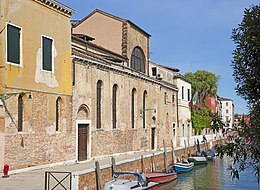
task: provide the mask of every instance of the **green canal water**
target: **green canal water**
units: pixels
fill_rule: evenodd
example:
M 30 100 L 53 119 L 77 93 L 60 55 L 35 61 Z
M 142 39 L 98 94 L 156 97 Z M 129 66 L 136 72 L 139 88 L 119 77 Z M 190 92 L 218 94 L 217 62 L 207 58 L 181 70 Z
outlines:
M 229 173 L 227 169 L 230 159 L 228 158 L 221 159 L 217 157 L 215 162 L 210 162 L 206 165 L 199 165 L 194 167 L 193 170 L 187 173 L 178 175 L 177 180 L 160 187 L 159 190 L 260 190 L 260 184 L 257 183 L 256 179 L 251 171 L 246 171 L 240 174 L 240 180 L 232 180 Z

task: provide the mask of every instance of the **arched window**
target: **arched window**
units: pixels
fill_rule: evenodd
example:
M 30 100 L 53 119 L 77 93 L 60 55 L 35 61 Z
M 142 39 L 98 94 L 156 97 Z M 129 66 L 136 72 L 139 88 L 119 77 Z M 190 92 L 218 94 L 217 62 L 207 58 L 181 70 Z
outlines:
M 97 124 L 96 128 L 97 126 L 97 129 L 101 129 L 101 100 L 102 86 L 102 82 L 100 79 L 97 83 L 97 106 L 96 104 L 97 108 L 97 116 L 96 114 L 97 119 L 97 123 L 95 124 Z
M 135 47 L 132 52 L 131 59 L 131 68 L 132 68 L 138 71 L 145 73 L 145 57 L 143 52 L 141 48 L 139 47 Z
M 56 131 L 59 131 L 61 123 L 61 99 L 59 96 L 56 100 Z
M 132 90 L 131 108 L 131 122 L 133 130 L 135 127 L 135 104 L 136 106 L 135 102 L 136 90 L 134 87 Z
M 23 99 L 23 95 L 20 94 L 18 98 L 18 132 L 23 130 L 23 112 L 24 106 Z
M 143 128 L 145 128 L 146 124 L 146 105 L 147 91 L 145 90 L 143 94 Z
M 118 87 L 117 84 L 115 84 L 113 85 L 112 104 L 112 123 L 113 129 L 116 129 L 116 123 L 117 119 L 116 114 L 117 116 L 117 101 L 116 103 L 117 99 L 117 91 Z

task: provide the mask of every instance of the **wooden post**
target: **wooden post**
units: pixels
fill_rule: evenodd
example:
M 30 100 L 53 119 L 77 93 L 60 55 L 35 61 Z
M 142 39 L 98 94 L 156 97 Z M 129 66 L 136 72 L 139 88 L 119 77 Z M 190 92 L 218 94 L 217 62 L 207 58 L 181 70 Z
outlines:
M 186 140 L 184 140 L 185 150 L 185 154 L 188 155 L 187 147 Z
M 145 173 L 144 162 L 144 158 L 142 154 L 141 157 L 141 163 L 142 173 Z
M 173 165 L 176 161 L 176 158 L 174 149 L 174 145 L 173 140 L 171 140 L 172 150 L 172 163 Z
M 164 167 L 165 171 L 167 171 L 167 167 L 168 163 L 167 158 L 167 152 L 166 147 L 165 140 L 163 140 L 164 152 Z
M 95 162 L 96 170 L 96 184 L 97 188 L 95 189 L 99 190 L 103 189 L 102 184 L 102 178 L 100 166 L 98 161 Z
M 153 152 L 152 159 L 152 172 L 155 172 L 156 170 L 156 165 L 155 158 L 155 154 Z
M 191 156 L 190 145 L 189 140 L 187 140 L 188 144 L 188 157 Z
M 111 166 L 112 176 L 113 178 L 113 175 L 116 170 L 116 165 L 115 158 L 113 157 L 111 159 L 112 165 Z

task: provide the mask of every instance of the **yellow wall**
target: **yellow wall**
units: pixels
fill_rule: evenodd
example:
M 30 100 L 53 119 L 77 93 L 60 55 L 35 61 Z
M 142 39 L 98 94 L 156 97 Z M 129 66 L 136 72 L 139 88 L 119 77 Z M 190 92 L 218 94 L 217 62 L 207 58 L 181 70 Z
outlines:
M 39 3 L 33 0 L 1 0 L 1 15 L 3 15 L 0 26 L 1 28 L 9 23 L 13 24 L 22 28 L 22 60 L 21 66 L 12 65 L 6 62 L 6 38 L 7 30 L 5 29 L 0 35 L 0 43 L 1 47 L 0 56 L 1 64 L 7 67 L 4 69 L 0 69 L 0 83 L 9 89 L 17 89 L 56 93 L 71 95 L 72 93 L 72 84 L 71 75 L 72 71 L 71 62 L 71 34 L 70 17 L 47 6 Z M 54 72 L 52 73 L 41 70 L 41 47 L 42 35 L 52 38 L 54 43 Z

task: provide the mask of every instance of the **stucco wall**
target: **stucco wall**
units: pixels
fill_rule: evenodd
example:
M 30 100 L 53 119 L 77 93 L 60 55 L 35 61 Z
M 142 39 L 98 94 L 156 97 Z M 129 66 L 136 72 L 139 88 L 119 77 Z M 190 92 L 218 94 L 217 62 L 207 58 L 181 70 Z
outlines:
M 0 76 L 0 94 L 10 94 L 15 93 L 16 95 L 5 100 L 6 107 L 0 105 L 0 148 L 1 152 L 0 161 L 0 168 L 3 168 L 3 164 L 9 164 L 11 170 L 70 160 L 76 159 L 75 148 L 75 129 L 72 128 L 72 101 L 71 97 L 72 93 L 71 40 L 71 33 L 70 16 L 54 7 L 35 0 L 1 0 L 1 13 L 0 26 L 2 31 L 0 35 Z M 21 65 L 7 63 L 6 52 L 7 24 L 21 28 L 20 39 L 21 37 Z M 53 72 L 46 72 L 41 69 L 42 61 L 42 53 L 41 44 L 43 35 L 53 39 L 53 49 L 54 63 Z M 18 132 L 18 99 L 19 93 L 23 94 L 23 128 L 21 132 Z M 59 96 L 61 100 L 60 130 L 56 132 L 55 126 L 56 120 L 56 101 Z M 33 100 L 29 100 L 29 91 Z
M 119 54 L 122 54 L 122 46 L 121 48 L 122 40 L 122 22 L 120 21 L 96 12 L 96 13 L 92 15 L 85 20 L 80 24 L 77 27 L 73 28 L 73 33 L 78 34 L 85 34 L 94 38 L 95 38 L 94 43 L 112 51 Z
M 6 68 L 4 71 L 4 77 L 3 82 L 7 88 L 23 89 L 30 90 L 30 89 L 44 91 L 61 93 L 71 95 L 72 91 L 71 85 L 71 55 L 70 18 L 61 14 L 45 5 L 44 6 L 32 0 L 11 0 L 13 1 L 4 0 L 0 2 L 5 8 L 2 12 L 1 25 L 5 26 L 9 23 L 20 28 L 21 28 L 21 62 L 20 66 L 13 64 L 7 63 L 6 58 L 6 40 L 7 30 L 5 29 L 0 36 L 1 40 L 2 60 Z M 41 70 L 42 59 L 41 48 L 42 35 L 46 36 L 53 39 L 54 70 L 52 73 Z

